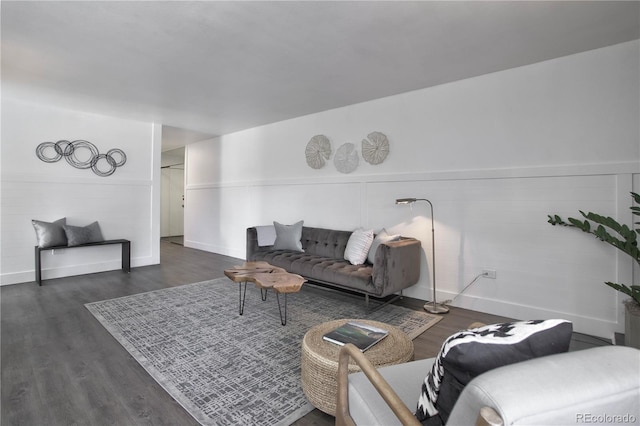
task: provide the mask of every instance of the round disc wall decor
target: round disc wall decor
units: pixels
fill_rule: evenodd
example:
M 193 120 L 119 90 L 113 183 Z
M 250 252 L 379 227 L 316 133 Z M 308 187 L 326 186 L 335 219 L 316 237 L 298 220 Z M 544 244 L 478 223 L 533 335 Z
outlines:
M 330 141 L 325 135 L 317 135 L 312 137 L 306 146 L 305 153 L 307 164 L 314 169 L 321 169 L 325 164 L 325 160 L 329 159 L 332 153 Z
M 358 153 L 353 143 L 345 143 L 337 149 L 334 159 L 334 163 L 337 170 L 342 173 L 349 173 L 355 170 L 358 166 L 359 162 L 359 158 Z
M 100 154 L 97 147 L 91 142 L 84 140 L 76 140 L 72 142 L 65 140 L 60 140 L 57 142 L 44 142 L 38 145 L 36 149 L 36 156 L 41 160 L 48 163 L 56 162 L 64 157 L 68 164 L 79 169 L 91 169 L 97 175 L 103 177 L 109 176 L 115 172 L 116 168 L 125 164 L 127 159 L 125 153 L 120 149 L 111 149 L 105 154 Z
M 381 164 L 386 158 L 389 152 L 389 143 L 387 137 L 383 133 L 377 132 L 373 132 L 367 135 L 367 139 L 362 139 L 362 153 L 364 160 L 373 165 Z

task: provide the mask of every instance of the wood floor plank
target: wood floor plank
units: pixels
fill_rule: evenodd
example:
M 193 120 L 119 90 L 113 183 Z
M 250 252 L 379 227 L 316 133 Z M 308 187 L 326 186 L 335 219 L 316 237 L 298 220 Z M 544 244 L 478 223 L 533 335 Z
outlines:
M 161 264 L 136 268 L 129 274 L 118 271 L 47 280 L 39 288 L 35 282 L 0 287 L 1 341 L 1 411 L 0 424 L 5 425 L 149 425 L 198 425 L 196 421 L 174 400 L 162 388 L 95 319 L 83 305 L 87 303 L 222 277 L 224 270 L 239 263 L 239 259 L 187 248 L 163 240 L 161 244 Z M 491 323 L 508 319 L 456 308 L 452 308 L 442 321 L 414 340 L 416 360 L 435 356 L 446 337 L 476 321 Z M 334 417 L 315 410 L 293 424 L 301 426 L 334 425 Z M 404 298 L 395 303 L 420 310 L 425 301 L 409 298 Z M 578 343 L 582 348 L 605 343 L 585 336 Z

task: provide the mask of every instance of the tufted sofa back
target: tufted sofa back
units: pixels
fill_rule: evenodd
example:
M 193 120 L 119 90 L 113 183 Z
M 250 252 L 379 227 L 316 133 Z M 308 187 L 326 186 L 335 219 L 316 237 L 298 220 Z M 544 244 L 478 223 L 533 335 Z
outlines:
M 306 253 L 326 257 L 338 259 L 344 259 L 344 254 L 349 238 L 353 232 L 349 231 L 334 230 L 321 228 L 303 227 L 301 241 L 303 248 Z

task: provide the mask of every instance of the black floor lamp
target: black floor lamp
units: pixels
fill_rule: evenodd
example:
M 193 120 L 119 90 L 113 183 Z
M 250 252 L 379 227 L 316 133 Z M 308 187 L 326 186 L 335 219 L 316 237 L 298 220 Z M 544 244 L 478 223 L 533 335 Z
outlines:
M 406 198 L 396 199 L 396 204 L 412 204 L 418 201 L 425 201 L 429 204 L 431 212 L 432 252 L 432 280 L 433 294 L 432 301 L 425 304 L 423 307 L 427 312 L 438 314 L 448 313 L 450 309 L 446 306 L 436 302 L 436 288 L 435 265 L 435 248 L 434 225 L 433 205 L 428 199 Z

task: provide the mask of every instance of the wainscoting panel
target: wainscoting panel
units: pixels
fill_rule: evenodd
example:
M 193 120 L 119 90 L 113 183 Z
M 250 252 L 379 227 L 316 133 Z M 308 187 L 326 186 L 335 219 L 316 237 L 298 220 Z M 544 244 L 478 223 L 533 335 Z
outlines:
M 131 250 L 132 267 L 153 264 L 152 242 L 147 228 L 152 221 L 151 182 L 132 182 L 128 184 L 121 181 L 116 185 L 98 184 L 70 179 L 65 181 L 47 182 L 16 178 L 3 182 L 2 195 L 3 206 L 2 213 L 3 244 L 2 251 L 2 285 L 34 281 L 34 247 L 37 242 L 31 219 L 51 222 L 63 217 L 67 217 L 67 224 L 74 226 L 85 226 L 98 220 L 104 239 L 128 239 L 132 241 Z M 86 249 L 71 249 L 58 251 L 54 254 L 48 251 L 42 253 L 42 269 L 43 279 L 48 279 L 111 270 L 120 268 L 120 247 L 105 246 Z
M 396 178 L 385 182 L 379 174 L 374 181 L 367 182 L 363 179 L 341 182 L 303 182 L 299 184 L 258 182 L 244 184 L 199 186 L 188 189 L 186 245 L 240 258 L 245 254 L 245 229 L 249 226 L 271 224 L 273 220 L 288 224 L 304 219 L 306 225 L 340 229 L 371 228 L 378 232 L 384 227 L 390 232 L 419 238 L 424 246 L 419 284 L 405 291 L 407 296 L 431 300 L 431 217 L 428 203 L 420 202 L 411 206 L 395 204 L 395 199 L 402 197 L 429 198 L 434 207 L 438 301 L 453 300 L 452 305 L 522 319 L 559 317 L 572 319 L 577 331 L 608 337 L 622 326 L 618 319 L 620 307 L 617 295 L 602 283 L 615 277 L 619 273 L 614 249 L 575 229 L 554 227 L 547 223 L 547 215 L 577 216 L 580 209 L 617 217 L 619 197 L 628 197 L 628 192 L 620 193 L 617 175 L 607 174 L 568 176 L 501 177 L 491 178 L 417 180 L 403 181 Z M 485 269 L 496 270 L 496 279 L 480 278 L 461 295 L 456 296 Z

